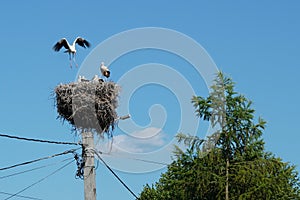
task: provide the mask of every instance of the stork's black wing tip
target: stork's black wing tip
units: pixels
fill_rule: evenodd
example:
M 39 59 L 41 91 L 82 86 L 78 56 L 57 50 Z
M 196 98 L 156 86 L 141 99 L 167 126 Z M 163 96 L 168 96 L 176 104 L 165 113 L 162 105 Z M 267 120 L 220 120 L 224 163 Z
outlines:
M 88 41 L 81 37 L 77 37 L 76 42 L 77 44 L 85 48 L 88 47 L 90 47 L 90 43 Z
M 58 43 L 57 43 L 51 48 L 55 51 L 58 51 L 59 50 L 58 45 Z
M 64 38 L 61 39 L 61 40 L 56 43 L 53 47 L 53 50 L 58 52 L 62 47 L 66 47 L 64 48 L 69 49 L 69 45 L 66 39 Z
M 89 48 L 91 45 L 87 40 L 83 40 L 86 42 L 84 42 L 87 47 Z

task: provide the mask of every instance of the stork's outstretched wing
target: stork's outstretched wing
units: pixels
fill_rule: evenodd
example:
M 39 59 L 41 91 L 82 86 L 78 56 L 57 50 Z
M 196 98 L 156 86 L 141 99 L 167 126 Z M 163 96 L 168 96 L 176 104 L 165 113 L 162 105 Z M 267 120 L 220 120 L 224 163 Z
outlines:
M 55 51 L 58 51 L 63 47 L 67 48 L 65 49 L 70 49 L 70 46 L 68 42 L 65 38 L 62 38 L 61 40 L 56 43 L 53 47 L 54 52 Z
M 85 48 L 88 47 L 90 47 L 90 43 L 86 40 L 84 38 L 78 37 L 77 37 L 75 41 L 75 43 L 76 43 L 81 46 Z

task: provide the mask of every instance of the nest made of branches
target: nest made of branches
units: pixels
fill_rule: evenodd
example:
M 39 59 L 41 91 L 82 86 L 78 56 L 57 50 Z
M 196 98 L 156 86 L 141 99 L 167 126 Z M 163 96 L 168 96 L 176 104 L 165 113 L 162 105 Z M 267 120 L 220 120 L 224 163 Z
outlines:
M 58 117 L 64 121 L 66 120 L 73 126 L 74 130 L 85 131 L 91 131 L 95 132 L 101 136 L 106 133 L 110 136 L 115 127 L 115 124 L 117 120 L 117 116 L 116 109 L 118 105 L 118 97 L 120 89 L 118 85 L 113 82 L 104 82 L 99 79 L 99 81 L 93 81 L 77 82 L 66 84 L 62 84 L 58 85 L 55 89 L 55 95 L 57 111 L 59 115 Z

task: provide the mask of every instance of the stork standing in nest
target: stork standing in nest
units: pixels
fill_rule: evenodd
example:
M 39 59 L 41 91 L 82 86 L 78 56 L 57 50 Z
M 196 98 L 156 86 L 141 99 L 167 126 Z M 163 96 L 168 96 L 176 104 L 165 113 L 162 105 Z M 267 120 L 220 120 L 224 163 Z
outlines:
M 72 69 L 72 59 L 76 66 L 76 67 L 78 66 L 75 59 L 76 50 L 75 45 L 76 47 L 76 44 L 85 48 L 88 47 L 90 47 L 90 43 L 86 40 L 84 38 L 78 37 L 77 37 L 72 44 L 71 46 L 66 39 L 67 38 L 63 38 L 59 41 L 53 46 L 53 50 L 58 52 L 63 46 L 66 50 L 64 52 L 69 54 L 70 66 Z
M 102 62 L 100 68 L 101 73 L 104 77 L 109 78 L 110 76 L 110 71 L 108 67 L 104 65 L 104 62 Z

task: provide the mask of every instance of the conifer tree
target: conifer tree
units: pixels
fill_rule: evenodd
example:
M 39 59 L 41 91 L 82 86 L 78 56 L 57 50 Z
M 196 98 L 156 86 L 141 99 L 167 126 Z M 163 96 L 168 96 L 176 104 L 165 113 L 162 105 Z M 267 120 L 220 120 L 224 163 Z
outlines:
M 177 134 L 177 138 L 179 142 L 184 142 L 187 146 L 186 151 L 176 148 L 175 156 L 177 158 L 169 165 L 166 173 L 162 174 L 158 182 L 151 186 L 146 185 L 140 195 L 140 199 L 145 200 L 169 200 L 173 199 L 192 200 L 255 199 L 300 199 L 300 184 L 298 174 L 293 165 L 284 162 L 270 153 L 264 150 L 264 143 L 262 136 L 266 123 L 262 118 L 255 118 L 254 114 L 255 110 L 251 107 L 253 103 L 243 95 L 236 92 L 234 87 L 235 85 L 233 81 L 220 72 L 216 77 L 212 90 L 207 98 L 196 96 L 192 97 L 192 102 L 196 110 L 196 114 L 202 119 L 210 122 L 215 131 L 212 135 L 204 139 L 183 134 Z

